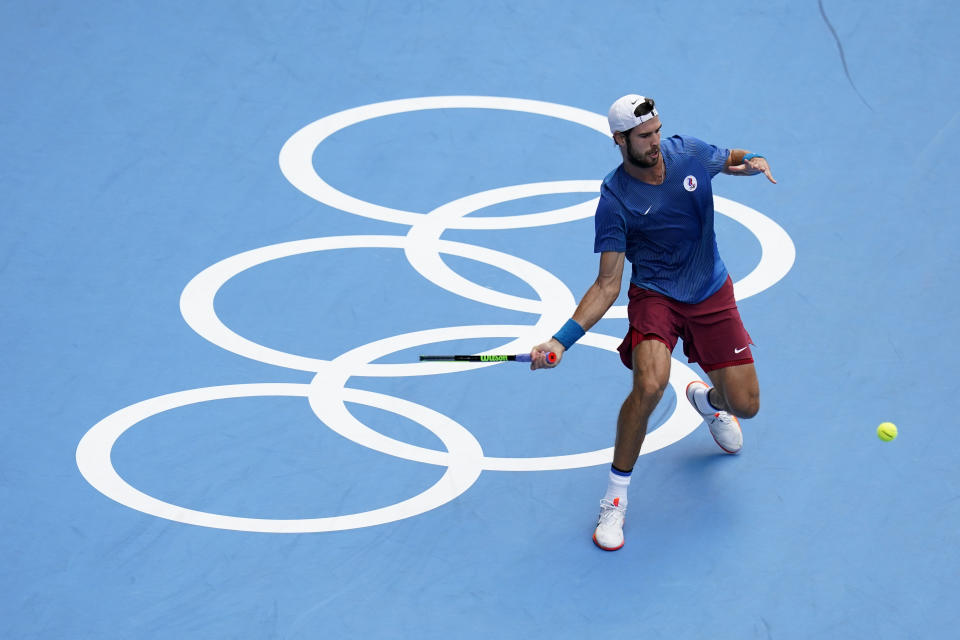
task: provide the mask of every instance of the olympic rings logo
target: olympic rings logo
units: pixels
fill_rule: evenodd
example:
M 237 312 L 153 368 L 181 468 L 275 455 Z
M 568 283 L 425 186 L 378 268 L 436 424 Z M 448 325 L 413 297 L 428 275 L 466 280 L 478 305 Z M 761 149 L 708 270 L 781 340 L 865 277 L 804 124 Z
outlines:
M 404 235 L 367 235 L 323 237 L 265 246 L 219 261 L 192 278 L 181 294 L 180 311 L 187 324 L 203 338 L 231 352 L 267 364 L 312 373 L 311 383 L 259 383 L 198 388 L 156 397 L 123 408 L 95 424 L 79 442 L 75 457 L 82 476 L 99 492 L 128 508 L 182 523 L 231 530 L 279 533 L 323 532 L 368 527 L 415 516 L 450 502 L 470 488 L 483 471 L 532 471 L 570 469 L 610 463 L 613 447 L 577 454 L 540 457 L 488 457 L 472 433 L 449 416 L 404 399 L 346 386 L 352 376 L 389 377 L 436 375 L 496 365 L 492 363 L 459 363 L 373 364 L 376 360 L 401 350 L 439 342 L 472 338 L 513 338 L 492 351 L 504 353 L 524 352 L 567 319 L 577 304 L 569 288 L 553 274 L 524 259 L 479 246 L 439 239 L 447 229 L 512 229 L 559 224 L 593 216 L 600 181 L 562 181 L 525 184 L 484 191 L 448 203 L 426 213 L 399 210 L 365 202 L 334 189 L 315 172 L 311 159 L 316 148 L 333 133 L 366 120 L 407 112 L 437 109 L 492 109 L 537 114 L 576 123 L 608 136 L 605 116 L 567 106 L 531 100 L 475 96 L 445 96 L 392 101 L 368 105 L 329 115 L 302 128 L 285 143 L 278 156 L 282 173 L 298 189 L 316 200 L 345 212 L 409 227 Z M 304 519 L 243 518 L 188 509 L 143 493 L 126 482 L 112 466 L 111 452 L 120 435 L 149 417 L 190 405 L 233 398 L 273 396 L 305 397 L 317 418 L 327 427 L 358 444 L 392 456 L 447 468 L 441 479 L 422 493 L 390 506 L 354 514 Z M 417 273 L 444 290 L 496 307 L 536 314 L 533 325 L 482 325 L 436 328 L 399 335 L 359 346 L 329 361 L 285 352 L 246 339 L 231 330 L 217 317 L 213 302 L 218 291 L 235 276 L 263 264 L 292 256 L 336 249 L 402 250 Z M 759 293 L 784 277 L 795 260 L 795 248 L 788 234 L 772 220 L 747 206 L 716 196 L 715 209 L 747 227 L 760 241 L 763 255 L 754 270 L 734 285 L 738 300 Z M 361 404 L 400 415 L 430 430 L 443 443 L 444 451 L 410 445 L 377 432 L 353 417 L 345 403 Z M 525 281 L 536 292 L 536 298 L 525 298 L 491 290 L 456 274 L 440 256 L 453 255 L 492 265 Z M 476 210 L 517 199 L 559 193 L 584 193 L 592 196 L 578 205 L 523 216 L 469 217 Z M 682 439 L 698 426 L 702 418 L 684 403 L 678 403 L 675 412 L 645 439 L 644 455 Z M 687 365 L 674 359 L 669 383 L 680 398 L 687 382 L 697 376 Z M 615 352 L 621 338 L 590 332 L 579 343 Z M 616 305 L 605 317 L 626 319 L 626 307 Z

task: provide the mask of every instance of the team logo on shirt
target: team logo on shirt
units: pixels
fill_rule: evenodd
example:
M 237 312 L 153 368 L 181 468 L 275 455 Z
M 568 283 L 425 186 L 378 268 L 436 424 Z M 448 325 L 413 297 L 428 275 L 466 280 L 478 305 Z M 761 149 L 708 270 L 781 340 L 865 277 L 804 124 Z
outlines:
M 697 187 L 697 182 L 696 178 L 692 175 L 688 175 L 684 180 L 683 184 L 685 189 L 689 192 L 695 191 Z

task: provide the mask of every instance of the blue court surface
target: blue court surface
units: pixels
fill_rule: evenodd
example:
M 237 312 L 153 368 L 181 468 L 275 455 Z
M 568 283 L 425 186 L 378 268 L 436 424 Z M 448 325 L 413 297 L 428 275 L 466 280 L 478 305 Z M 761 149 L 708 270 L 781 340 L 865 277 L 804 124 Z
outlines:
M 960 491 L 955 366 L 959 312 L 955 150 L 960 146 L 960 8 L 946 1 L 688 3 L 468 2 L 0 2 L 0 126 L 2 403 L 0 638 L 667 638 L 886 639 L 955 637 L 960 626 Z M 559 328 L 597 275 L 592 218 L 600 180 L 621 161 L 607 131 L 606 111 L 617 97 L 633 92 L 655 97 L 666 132 L 765 154 L 778 181 L 720 175 L 713 182 L 720 250 L 733 277 L 761 379 L 762 411 L 745 424 L 742 454 L 724 456 L 682 396 L 686 383 L 704 374 L 675 350 L 671 380 L 634 473 L 623 550 L 603 553 L 590 540 L 611 457 L 616 416 L 631 379 L 613 351 L 626 331 L 625 295 L 554 371 L 532 371 L 518 363 L 420 364 L 418 354 L 525 352 Z M 899 438 L 882 443 L 875 429 L 884 420 L 898 424 Z

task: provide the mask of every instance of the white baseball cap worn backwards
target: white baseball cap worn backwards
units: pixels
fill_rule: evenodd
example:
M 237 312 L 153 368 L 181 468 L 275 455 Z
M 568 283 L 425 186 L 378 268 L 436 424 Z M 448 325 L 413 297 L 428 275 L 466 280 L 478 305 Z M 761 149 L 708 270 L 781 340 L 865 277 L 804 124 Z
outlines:
M 611 133 L 628 131 L 634 127 L 658 116 L 653 99 L 634 94 L 628 94 L 615 101 L 608 112 L 608 121 Z

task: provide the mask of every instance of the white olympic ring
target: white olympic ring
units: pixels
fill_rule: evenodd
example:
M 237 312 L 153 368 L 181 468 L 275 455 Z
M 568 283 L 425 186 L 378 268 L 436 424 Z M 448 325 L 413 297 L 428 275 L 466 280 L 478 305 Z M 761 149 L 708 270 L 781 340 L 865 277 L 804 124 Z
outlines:
M 279 156 L 280 169 L 291 184 L 302 192 L 320 202 L 355 215 L 412 226 L 427 215 L 425 214 L 389 208 L 356 199 L 330 186 L 313 169 L 313 155 L 318 145 L 331 135 L 345 128 L 368 120 L 407 112 L 438 109 L 490 109 L 523 112 L 548 116 L 579 124 L 609 136 L 606 118 L 597 114 L 568 106 L 532 100 L 482 96 L 435 96 L 391 101 L 367 105 L 343 111 L 327 116 L 304 127 L 293 135 L 282 147 Z M 528 216 L 509 216 L 505 217 L 461 218 L 450 228 L 467 229 L 496 229 L 541 224 L 536 217 L 528 220 Z M 572 220 L 593 215 L 592 208 L 584 214 L 581 209 L 574 207 L 565 210 Z
M 328 361 L 281 352 L 255 343 L 238 335 L 223 324 L 214 310 L 214 300 L 221 287 L 238 274 L 252 267 L 281 258 L 310 252 L 344 248 L 409 248 L 410 240 L 405 236 L 330 236 L 271 245 L 232 256 L 207 268 L 188 283 L 181 297 L 181 312 L 187 324 L 208 341 L 234 353 L 268 364 L 294 369 L 314 372 L 320 370 Z M 498 348 L 526 350 L 529 346 L 521 338 L 531 338 L 553 330 L 571 310 L 574 304 L 571 292 L 556 276 L 533 264 L 510 255 L 473 245 L 439 239 L 435 245 L 438 251 L 489 263 L 527 281 L 544 300 L 550 301 L 537 324 L 528 327 L 528 332 L 513 342 Z M 441 363 L 419 363 L 408 365 L 368 365 L 355 375 L 403 375 L 407 371 L 420 375 L 461 371 L 471 367 L 490 366 L 486 364 L 472 365 Z M 462 293 L 459 281 L 443 273 L 428 277 L 440 286 L 456 293 Z M 427 270 L 425 259 L 418 258 L 419 271 Z M 488 290 L 489 296 L 478 300 L 484 302 L 497 298 Z
M 586 126 L 608 136 L 605 117 L 575 108 L 530 100 L 469 96 L 408 99 L 369 105 L 330 115 L 299 130 L 282 147 L 279 159 L 282 172 L 295 187 L 321 202 L 353 214 L 410 226 L 406 236 L 338 236 L 281 243 L 237 254 L 206 268 L 189 282 L 181 296 L 181 312 L 187 324 L 208 341 L 239 355 L 269 364 L 315 373 L 310 385 L 269 383 L 200 388 L 161 396 L 132 405 L 109 416 L 90 429 L 77 447 L 77 466 L 91 485 L 117 502 L 149 514 L 189 524 L 235 530 L 285 533 L 330 531 L 371 526 L 417 515 L 453 500 L 471 486 L 483 471 L 525 471 L 570 469 L 609 463 L 613 447 L 575 454 L 539 457 L 485 457 L 480 442 L 461 424 L 429 408 L 401 399 L 345 386 L 353 376 L 415 376 L 459 372 L 493 365 L 456 363 L 374 364 L 375 360 L 404 349 L 449 340 L 498 337 L 515 339 L 488 352 L 523 352 L 567 318 L 576 304 L 568 287 L 553 274 L 523 259 L 474 245 L 440 239 L 446 229 L 514 229 L 579 220 L 593 215 L 597 198 L 563 209 L 515 216 L 469 217 L 470 213 L 497 204 L 526 197 L 562 193 L 597 193 L 600 181 L 563 181 L 536 183 L 493 189 L 457 199 L 425 214 L 393 209 L 356 199 L 331 187 L 314 172 L 312 154 L 321 141 L 343 128 L 373 118 L 417 110 L 455 108 L 501 109 L 551 116 Z M 195 511 L 160 501 L 133 488 L 119 476 L 109 460 L 113 446 L 122 433 L 148 417 L 182 406 L 221 399 L 258 396 L 305 396 L 316 416 L 329 428 L 360 445 L 401 459 L 448 467 L 441 479 L 421 494 L 387 507 L 350 515 L 290 520 L 245 518 Z M 214 311 L 214 297 L 231 278 L 258 265 L 294 255 L 342 248 L 402 248 L 410 264 L 429 281 L 455 294 L 493 306 L 537 314 L 539 318 L 534 325 L 481 325 L 431 329 L 395 336 L 358 346 L 329 361 L 278 351 L 243 338 L 225 326 Z M 796 251 L 787 233 L 768 217 L 739 203 L 715 195 L 715 209 L 747 227 L 760 241 L 762 253 L 758 266 L 735 285 L 737 299 L 747 298 L 775 284 L 791 269 Z M 423 448 L 389 438 L 358 421 L 345 406 L 348 402 L 375 407 L 401 415 L 425 427 L 439 438 L 447 451 Z M 497 292 L 462 277 L 447 266 L 440 254 L 453 255 L 491 264 L 526 282 L 540 299 L 529 299 Z M 674 414 L 646 436 L 644 455 L 680 440 L 700 425 L 701 417 L 684 403 L 678 403 Z M 679 399 L 686 382 L 696 377 L 691 369 L 674 358 L 669 381 Z M 589 331 L 580 343 L 615 352 L 621 339 Z M 606 318 L 626 318 L 625 305 L 609 309 Z
M 480 475 L 482 451 L 472 434 L 454 421 L 425 407 L 397 398 L 355 389 L 343 389 L 343 400 L 395 412 L 415 422 L 431 419 L 431 431 L 440 439 L 457 464 L 451 464 L 437 482 L 419 495 L 391 506 L 355 514 L 307 519 L 268 519 L 227 516 L 188 509 L 159 500 L 135 489 L 119 476 L 112 464 L 110 456 L 114 443 L 125 431 L 145 419 L 169 410 L 198 403 L 229 398 L 272 396 L 309 396 L 309 386 L 302 384 L 263 383 L 194 389 L 153 398 L 127 407 L 104 419 L 88 431 L 78 445 L 76 456 L 78 467 L 88 482 L 101 493 L 119 503 L 147 514 L 191 525 L 242 531 L 274 533 L 303 533 L 333 531 L 373 526 L 417 515 L 441 506 L 466 491 Z

